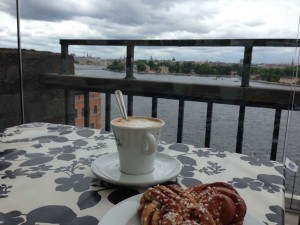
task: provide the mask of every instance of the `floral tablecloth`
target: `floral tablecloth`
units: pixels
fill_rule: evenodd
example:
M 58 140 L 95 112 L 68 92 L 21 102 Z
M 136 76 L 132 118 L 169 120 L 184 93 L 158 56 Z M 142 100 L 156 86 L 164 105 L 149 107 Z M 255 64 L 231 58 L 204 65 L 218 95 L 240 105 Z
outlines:
M 95 159 L 105 154 L 116 152 L 115 142 L 112 133 L 106 133 L 99 130 L 88 128 L 83 128 L 67 125 L 43 123 L 30 123 L 6 129 L 0 136 L 0 224 L 7 225 L 16 225 L 20 224 L 29 225 L 41 224 L 82 225 L 97 225 L 103 216 L 112 206 L 129 197 L 143 192 L 145 188 L 126 187 L 116 186 L 97 179 L 91 170 L 90 166 Z M 231 183 L 246 201 L 248 212 L 266 224 L 284 224 L 284 169 L 282 164 L 239 154 L 202 148 L 197 148 L 191 145 L 174 143 L 170 144 L 160 142 L 158 151 L 175 157 L 184 165 L 178 177 L 166 183 L 178 183 L 185 188 L 194 184 L 221 181 Z

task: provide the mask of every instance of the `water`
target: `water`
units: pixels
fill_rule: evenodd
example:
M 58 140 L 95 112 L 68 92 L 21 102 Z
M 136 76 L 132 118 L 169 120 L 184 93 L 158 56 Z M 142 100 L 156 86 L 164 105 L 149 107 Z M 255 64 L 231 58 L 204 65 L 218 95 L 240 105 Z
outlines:
M 246 107 L 244 126 L 243 153 L 256 156 L 262 158 L 269 158 L 272 141 L 275 111 L 274 109 L 268 109 L 252 107 Z M 213 104 L 213 111 L 211 140 L 211 147 L 217 149 L 235 152 L 239 110 L 239 106 L 220 104 Z M 206 113 L 207 103 L 193 102 L 186 101 L 185 105 L 183 135 L 183 142 L 200 147 L 204 147 L 205 133 Z M 158 117 L 164 120 L 166 124 L 163 130 L 161 139 L 167 142 L 175 142 L 177 137 L 178 100 L 158 99 Z M 184 83 L 188 81 L 194 83 L 217 84 L 231 86 L 239 86 L 240 82 L 238 78 L 225 78 L 186 76 L 166 75 L 153 75 L 135 74 L 136 79 L 168 81 Z M 293 110 L 288 135 L 288 140 L 286 156 L 295 162 L 300 159 L 300 153 L 299 149 L 300 145 L 300 112 Z M 96 77 L 109 77 L 124 78 L 126 73 L 117 73 L 105 70 L 98 66 L 80 65 L 75 65 L 76 75 L 86 75 Z M 151 116 L 151 111 L 152 103 L 151 98 L 143 97 L 133 97 L 133 115 Z M 288 111 L 282 111 L 280 130 L 278 144 L 277 161 L 282 161 L 283 151 Z M 291 90 L 289 86 L 253 82 L 249 82 L 251 86 L 275 89 L 286 89 Z M 112 111 L 111 118 L 120 117 L 120 112 L 114 97 L 112 97 Z M 291 191 L 293 184 L 293 172 L 287 170 L 286 190 Z M 300 192 L 300 180 L 298 177 L 296 185 L 296 190 Z M 105 98 L 103 94 L 102 99 L 102 104 L 105 105 Z M 104 116 L 102 116 L 102 126 L 104 126 Z M 104 108 L 102 108 L 102 115 L 105 115 Z M 125 95 L 125 104 L 127 104 L 127 99 Z

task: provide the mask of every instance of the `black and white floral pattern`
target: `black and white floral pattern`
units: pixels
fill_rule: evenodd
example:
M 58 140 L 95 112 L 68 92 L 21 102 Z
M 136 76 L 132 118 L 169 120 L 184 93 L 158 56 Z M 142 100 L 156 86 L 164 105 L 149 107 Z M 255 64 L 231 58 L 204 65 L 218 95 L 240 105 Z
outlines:
M 6 129 L 0 135 L 0 224 L 15 225 L 56 224 L 67 225 L 72 224 L 77 225 L 84 224 L 97 225 L 102 216 L 115 204 L 129 197 L 143 192 L 146 188 L 122 187 L 113 185 L 97 179 L 90 169 L 92 162 L 99 157 L 117 151 L 113 134 L 94 129 L 76 127 L 68 125 L 41 123 L 30 123 Z M 161 142 L 157 151 L 176 157 L 183 165 L 182 169 L 177 178 L 164 184 L 178 183 L 186 187 L 197 184 L 219 181 L 227 182 L 233 185 L 244 198 L 247 204 L 248 212 L 267 224 L 283 224 L 284 219 L 284 177 L 283 166 L 278 163 L 238 154 L 204 148 L 198 148 L 185 144 L 169 144 Z

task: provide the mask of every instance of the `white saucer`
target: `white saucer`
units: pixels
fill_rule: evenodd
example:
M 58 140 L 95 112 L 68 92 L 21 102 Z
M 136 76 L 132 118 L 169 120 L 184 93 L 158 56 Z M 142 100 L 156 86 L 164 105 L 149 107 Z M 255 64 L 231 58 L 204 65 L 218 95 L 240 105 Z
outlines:
M 103 216 L 98 225 L 116 224 L 121 225 L 141 225 L 140 220 L 137 214 L 137 209 L 139 205 L 139 201 L 142 195 L 143 194 L 139 194 L 129 198 L 119 203 L 112 208 Z M 255 217 L 251 214 L 247 212 L 245 216 L 243 225 L 264 225 L 264 223 L 260 221 Z
M 137 186 L 144 187 L 162 183 L 171 179 L 175 177 L 180 173 L 182 166 L 179 160 L 171 156 L 161 153 L 157 153 L 154 165 L 154 169 L 151 173 L 143 175 L 130 175 L 120 172 L 119 167 L 119 162 L 118 153 L 113 153 L 111 154 L 107 154 L 100 157 L 93 162 L 91 166 L 92 171 L 96 176 L 105 181 L 114 184 L 118 185 L 131 186 Z

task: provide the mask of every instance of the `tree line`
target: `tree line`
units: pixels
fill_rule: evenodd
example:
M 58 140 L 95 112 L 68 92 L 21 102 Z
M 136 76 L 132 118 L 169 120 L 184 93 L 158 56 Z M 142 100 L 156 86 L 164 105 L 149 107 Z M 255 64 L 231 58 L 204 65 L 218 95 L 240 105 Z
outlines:
M 261 79 L 264 80 L 271 82 L 279 82 L 280 78 L 289 76 L 292 77 L 294 73 L 294 69 L 291 65 L 290 67 L 282 68 L 273 68 L 255 67 L 251 68 L 251 73 L 260 75 Z
M 145 72 L 147 68 L 160 74 L 162 66 L 168 67 L 169 73 L 181 75 L 182 74 L 208 75 L 220 75 L 224 76 L 234 74 L 241 76 L 243 68 L 242 64 L 232 64 L 210 63 L 201 63 L 201 64 L 188 61 L 181 62 L 171 61 L 155 61 L 151 59 L 149 60 L 136 60 L 135 62 L 136 68 L 138 72 Z M 278 82 L 280 79 L 280 77 L 293 76 L 293 66 L 282 68 L 273 68 L 263 67 L 252 65 L 251 67 L 250 74 L 259 76 L 259 79 L 268 81 L 273 82 Z M 125 71 L 125 65 L 119 60 L 114 60 L 107 68 L 114 71 Z

